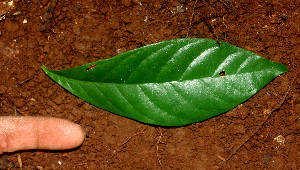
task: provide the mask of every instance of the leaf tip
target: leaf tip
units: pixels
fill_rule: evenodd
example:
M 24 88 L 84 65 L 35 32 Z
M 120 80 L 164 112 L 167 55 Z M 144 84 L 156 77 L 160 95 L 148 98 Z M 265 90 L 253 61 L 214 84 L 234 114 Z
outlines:
M 278 63 L 280 64 L 278 70 L 275 71 L 279 72 L 276 74 L 280 75 L 290 71 L 290 69 L 288 69 L 286 65 Z
M 46 74 L 48 75 L 48 68 L 44 65 L 41 66 L 41 67 Z
M 48 70 L 47 69 L 45 65 L 43 65 L 40 67 L 44 70 Z

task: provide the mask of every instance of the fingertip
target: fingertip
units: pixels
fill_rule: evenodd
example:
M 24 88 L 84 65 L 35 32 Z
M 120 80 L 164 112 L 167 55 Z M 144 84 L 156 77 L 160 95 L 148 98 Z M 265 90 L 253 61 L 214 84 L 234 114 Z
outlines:
M 79 125 L 67 120 L 56 118 L 50 118 L 41 123 L 40 121 L 39 130 L 39 144 L 38 148 L 43 149 L 60 150 L 71 149 L 79 146 L 83 143 L 85 135 L 83 129 Z
M 66 125 L 65 130 L 64 128 L 65 138 L 70 141 L 69 142 L 66 146 L 66 147 L 70 147 L 65 149 L 69 149 L 74 148 L 79 146 L 83 143 L 85 136 L 85 134 L 81 126 L 72 122 L 68 122 Z

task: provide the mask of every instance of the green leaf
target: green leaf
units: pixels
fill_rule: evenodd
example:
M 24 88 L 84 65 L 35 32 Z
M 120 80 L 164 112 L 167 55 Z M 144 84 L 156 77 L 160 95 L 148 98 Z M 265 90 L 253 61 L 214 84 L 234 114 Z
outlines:
M 230 110 L 245 101 L 260 90 L 274 78 L 288 71 L 286 66 L 263 58 L 249 51 L 236 47 L 224 42 L 219 42 L 209 39 L 191 38 L 189 39 L 178 39 L 157 43 L 120 54 L 112 58 L 73 68 L 57 71 L 48 69 L 44 66 L 42 66 L 45 73 L 55 81 L 73 94 L 86 101 L 96 106 L 117 114 L 123 116 L 146 123 L 164 126 L 181 126 L 205 120 Z

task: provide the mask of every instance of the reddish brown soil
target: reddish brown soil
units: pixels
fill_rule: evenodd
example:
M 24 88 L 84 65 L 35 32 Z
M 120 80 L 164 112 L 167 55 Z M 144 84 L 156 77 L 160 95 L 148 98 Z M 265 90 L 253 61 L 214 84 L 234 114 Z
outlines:
M 180 0 L 176 1 L 116 0 L 93 1 L 79 0 L 75 1 L 35 0 L 29 1 L 13 0 L 13 6 L 0 3 L 0 76 L 0 115 L 51 116 L 67 119 L 82 125 L 87 136 L 81 147 L 68 151 L 25 151 L 20 153 L 23 169 L 161 169 L 296 169 L 300 168 L 300 114 L 299 77 L 292 83 L 300 71 L 300 0 L 270 0 L 264 1 L 252 0 L 214 0 L 200 1 Z M 285 64 L 291 71 L 274 80 L 250 99 L 231 111 L 209 120 L 178 128 L 165 128 L 146 125 L 108 112 L 95 107 L 70 94 L 42 72 L 41 64 L 53 69 L 64 69 L 111 57 L 123 52 L 157 42 L 181 37 L 203 37 L 221 40 L 251 51 L 268 59 Z M 19 168 L 18 153 L 0 155 L 0 168 L 9 169 Z M 283 99 L 290 87 L 290 91 L 282 104 L 266 121 L 267 116 Z M 251 139 L 243 143 L 265 119 L 266 122 Z M 236 148 L 242 144 L 241 148 L 235 152 Z M 225 161 L 231 155 L 230 159 Z

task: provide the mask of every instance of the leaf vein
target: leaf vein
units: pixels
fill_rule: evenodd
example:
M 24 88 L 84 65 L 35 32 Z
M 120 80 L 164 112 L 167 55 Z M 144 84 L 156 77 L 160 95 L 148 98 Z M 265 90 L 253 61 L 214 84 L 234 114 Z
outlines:
M 172 83 L 170 83 L 171 85 L 171 87 L 175 93 L 179 95 L 181 98 L 192 106 L 197 110 L 200 111 L 199 108 L 190 101 L 187 100 L 183 95 L 178 92 L 174 86 L 176 85 Z
M 200 62 L 205 59 L 207 59 L 205 58 L 209 55 L 213 55 L 212 54 L 215 50 L 219 48 L 220 47 L 213 46 L 215 47 L 212 47 L 202 52 L 201 54 L 197 55 L 197 57 L 195 57 L 193 61 L 186 67 L 185 71 L 184 71 L 179 79 L 179 81 L 182 81 L 185 75 L 192 69 Z
M 143 89 L 139 84 L 138 87 L 140 87 L 141 90 L 145 97 L 149 99 L 148 100 L 153 104 L 151 105 L 155 106 L 158 110 L 162 110 L 160 111 L 169 116 L 171 116 L 174 118 L 176 118 L 183 119 L 181 118 L 173 115 L 167 114 L 169 113 L 158 106 L 157 107 L 157 103 L 156 105 L 151 98 L 147 95 L 146 94 Z
M 172 62 L 174 59 L 174 58 L 179 57 L 180 57 L 179 53 L 180 54 L 185 51 L 189 49 L 185 47 L 190 46 L 193 44 L 200 43 L 198 42 L 195 43 L 189 44 L 184 45 L 184 46 L 179 48 L 175 54 L 174 53 L 173 57 L 170 58 L 162 68 L 161 68 L 156 77 L 155 81 L 156 83 L 158 79 L 161 75 L 163 71 L 163 69 L 164 71 L 166 67 L 170 66 Z
M 213 76 L 218 75 L 219 72 L 222 71 L 222 68 L 230 63 L 231 61 L 235 59 L 235 57 L 239 55 L 240 54 L 242 53 L 240 52 L 236 52 L 234 53 L 233 53 L 227 56 L 217 67 L 215 71 L 212 75 Z
M 121 97 L 125 102 L 131 106 L 131 108 L 133 108 L 138 114 L 142 115 L 139 110 L 134 107 L 132 103 L 128 101 L 129 100 L 125 98 L 123 94 L 120 90 L 118 86 L 116 85 L 114 85 L 118 92 L 119 96 L 121 96 Z
M 168 45 L 164 47 L 159 49 L 149 56 L 147 57 L 139 63 L 136 67 L 136 68 L 130 75 L 127 79 L 126 81 L 130 80 L 130 79 L 133 75 L 135 73 L 141 69 L 139 67 L 150 59 L 156 56 L 157 52 L 158 54 L 162 52 L 164 52 L 167 48 L 167 50 L 173 46 L 175 45 L 173 44 L 169 44 L 171 45 Z
M 113 104 L 112 103 L 106 95 L 102 92 L 101 91 L 98 86 L 93 83 L 93 84 L 96 88 L 98 92 L 102 95 L 111 106 L 118 110 L 121 110 L 119 109 Z
M 97 103 L 92 96 L 91 96 L 86 92 L 84 88 L 83 89 L 80 83 L 78 83 L 78 85 L 86 95 L 87 96 L 91 98 L 95 103 Z

